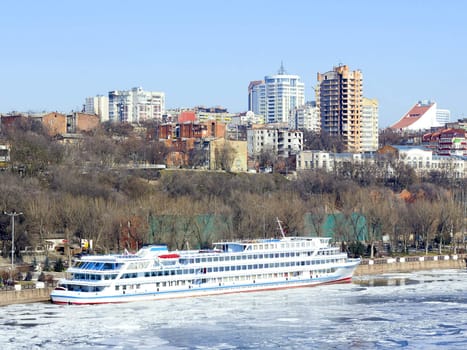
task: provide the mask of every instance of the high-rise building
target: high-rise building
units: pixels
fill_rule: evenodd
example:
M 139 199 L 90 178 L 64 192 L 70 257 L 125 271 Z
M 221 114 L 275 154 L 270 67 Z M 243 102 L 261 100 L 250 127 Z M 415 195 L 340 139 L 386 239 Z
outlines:
M 248 110 L 253 112 L 256 115 L 266 115 L 266 87 L 263 80 L 256 80 L 258 81 L 253 81 L 249 83 L 248 90 Z
M 249 108 L 256 114 L 261 114 L 265 116 L 266 123 L 288 123 L 289 113 L 297 106 L 302 106 L 305 102 L 304 92 L 305 88 L 303 83 L 298 75 L 293 75 L 287 74 L 282 64 L 281 67 L 276 75 L 265 76 L 264 81 L 254 81 L 249 84 Z
M 361 133 L 361 151 L 366 152 L 370 152 L 378 150 L 378 108 L 379 104 L 376 99 L 370 99 L 363 97 L 362 110 Z
M 120 122 L 137 123 L 153 119 L 162 120 L 162 116 L 165 110 L 165 94 L 162 92 L 150 92 L 144 91 L 141 87 L 137 88 L 135 87 L 130 90 L 122 91 L 109 91 L 109 120 L 115 122 Z
M 317 78 L 318 82 L 317 93 L 317 105 L 320 111 L 321 125 L 321 130 L 332 136 L 336 136 L 341 137 L 348 152 L 361 152 L 361 131 L 362 109 L 362 84 L 363 78 L 360 70 L 350 71 L 348 65 L 341 65 L 333 68 L 333 70 L 322 74 L 318 73 Z
M 94 97 L 89 97 L 85 99 L 84 113 L 91 114 L 95 114 L 99 116 L 100 122 L 105 122 L 109 120 L 109 100 L 108 96 L 98 95 Z

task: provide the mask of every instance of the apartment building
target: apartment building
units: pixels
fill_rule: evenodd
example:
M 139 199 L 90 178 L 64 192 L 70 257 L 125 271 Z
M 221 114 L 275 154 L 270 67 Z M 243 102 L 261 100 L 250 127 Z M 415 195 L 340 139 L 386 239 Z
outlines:
M 273 127 L 263 127 L 259 128 L 247 129 L 247 135 L 248 153 L 249 157 L 255 157 L 263 152 L 270 151 L 281 157 L 288 157 L 289 155 L 299 153 L 303 148 L 303 132 L 296 130 L 290 130 Z
M 350 71 L 348 65 L 342 65 L 334 67 L 332 71 L 317 74 L 318 85 L 316 91 L 317 105 L 320 111 L 321 129 L 329 135 L 341 137 L 348 152 L 361 152 L 362 148 L 361 139 L 363 91 L 362 93 L 363 76 L 360 70 Z
M 162 120 L 162 116 L 165 111 L 165 93 L 161 92 L 151 92 L 145 91 L 140 87 L 135 87 L 130 90 L 122 91 L 117 90 L 109 92 L 108 96 L 109 100 L 109 120 L 113 122 L 118 122 L 139 123 L 148 120 Z
M 296 130 L 305 130 L 314 132 L 319 133 L 321 129 L 321 124 L 319 114 L 319 110 L 316 105 L 316 102 L 313 101 L 305 103 L 303 106 L 298 106 L 291 110 L 289 120 L 289 129 Z
M 378 108 L 379 104 L 376 99 L 370 99 L 364 97 L 362 100 L 362 109 L 361 132 L 361 152 L 372 152 L 378 149 L 379 136 L 378 127 Z
M 282 64 L 277 74 L 266 76 L 263 80 L 250 82 L 248 90 L 249 92 L 249 109 L 256 114 L 264 115 L 266 123 L 288 123 L 290 113 L 295 107 L 304 105 L 305 101 L 304 92 L 305 86 L 298 75 L 291 75 L 286 72 Z
M 101 123 L 109 121 L 109 96 L 98 95 L 93 97 L 87 97 L 85 100 L 84 113 L 89 114 L 94 114 L 98 115 Z

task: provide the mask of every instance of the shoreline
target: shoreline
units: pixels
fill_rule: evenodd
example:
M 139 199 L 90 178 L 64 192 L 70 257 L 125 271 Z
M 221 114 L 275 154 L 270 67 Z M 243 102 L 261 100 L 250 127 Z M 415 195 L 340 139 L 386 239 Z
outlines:
M 416 256 L 392 258 L 364 259 L 354 272 L 354 277 L 358 277 L 368 275 L 377 275 L 387 273 L 400 273 L 427 270 L 460 269 L 467 269 L 467 254 L 461 254 L 457 255 L 423 256 Z M 46 287 L 41 288 L 6 291 L 0 291 L 0 307 L 15 304 L 24 304 L 40 302 L 46 302 L 50 301 L 50 294 L 54 287 Z
M 392 258 L 364 259 L 357 268 L 353 276 L 375 275 L 387 273 L 400 273 L 424 270 L 447 269 L 467 269 L 467 254 L 460 254 L 458 255 L 421 256 L 398 257 Z

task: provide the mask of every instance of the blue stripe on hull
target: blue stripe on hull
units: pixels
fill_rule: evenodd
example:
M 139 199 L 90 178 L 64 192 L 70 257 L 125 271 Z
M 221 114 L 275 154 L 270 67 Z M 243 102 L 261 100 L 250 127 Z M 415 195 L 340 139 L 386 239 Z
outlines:
M 51 299 L 53 303 L 62 304 L 90 304 L 113 303 L 119 303 L 137 301 L 142 301 L 173 298 L 184 297 L 195 297 L 209 295 L 247 292 L 251 292 L 291 288 L 306 287 L 324 284 L 345 282 L 351 280 L 351 274 L 347 277 L 323 277 L 311 279 L 278 281 L 277 282 L 255 283 L 236 285 L 205 287 L 196 287 L 188 289 L 141 293 L 135 294 L 126 294 L 107 296 L 61 296 L 52 292 Z

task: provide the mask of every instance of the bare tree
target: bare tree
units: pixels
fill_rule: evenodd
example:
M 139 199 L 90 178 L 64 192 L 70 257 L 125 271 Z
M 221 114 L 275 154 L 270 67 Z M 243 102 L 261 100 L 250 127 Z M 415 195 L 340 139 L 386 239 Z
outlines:
M 427 200 L 419 199 L 412 203 L 408 207 L 408 213 L 411 219 L 410 222 L 412 230 L 415 235 L 416 243 L 415 241 L 417 247 L 419 241 L 424 241 L 425 254 L 428 254 L 430 243 L 433 238 L 436 227 L 437 221 L 436 209 L 435 209 L 433 204 Z

